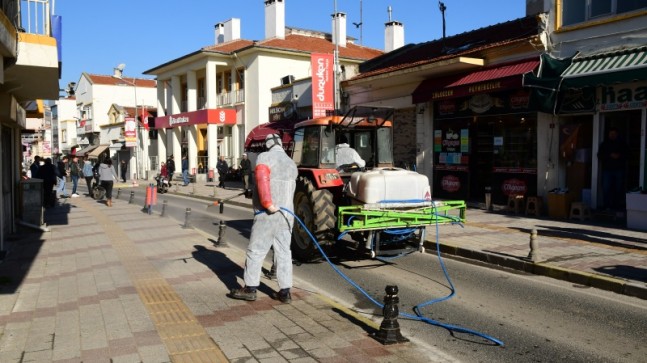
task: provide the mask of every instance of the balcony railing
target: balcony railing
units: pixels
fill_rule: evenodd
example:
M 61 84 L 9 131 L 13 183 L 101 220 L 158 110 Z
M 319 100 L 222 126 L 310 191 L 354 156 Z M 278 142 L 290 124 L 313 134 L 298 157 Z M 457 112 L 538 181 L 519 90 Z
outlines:
M 21 24 L 17 28 L 28 33 L 44 35 L 48 36 L 51 35 L 50 10 L 50 0 L 21 0 L 21 7 L 20 11 L 21 15 Z M 3 8 L 5 3 L 11 3 L 12 1 L 3 0 Z

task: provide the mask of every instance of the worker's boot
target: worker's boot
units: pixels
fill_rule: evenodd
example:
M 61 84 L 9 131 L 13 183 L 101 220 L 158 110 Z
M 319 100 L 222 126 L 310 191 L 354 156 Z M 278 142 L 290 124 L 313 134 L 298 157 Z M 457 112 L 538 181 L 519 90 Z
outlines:
M 234 299 L 250 301 L 255 301 L 256 299 L 256 288 L 254 287 L 243 287 L 245 288 L 234 289 L 233 288 L 227 296 Z
M 290 289 L 288 288 L 286 289 L 282 289 L 277 292 L 273 293 L 272 297 L 276 300 L 278 300 L 282 302 L 282 303 L 289 304 L 291 303 L 291 298 Z

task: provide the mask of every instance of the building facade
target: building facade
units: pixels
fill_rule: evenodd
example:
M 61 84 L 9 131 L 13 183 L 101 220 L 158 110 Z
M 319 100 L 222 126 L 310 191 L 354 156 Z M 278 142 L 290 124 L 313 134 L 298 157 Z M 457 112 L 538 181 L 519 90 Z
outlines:
M 0 251 L 4 251 L 4 243 L 6 236 L 17 231 L 17 224 L 20 220 L 22 207 L 19 198 L 21 174 L 23 166 L 21 132 L 26 129 L 26 117 L 25 104 L 38 99 L 56 99 L 58 95 L 59 53 L 57 47 L 60 43 L 55 36 L 60 29 L 61 21 L 60 17 L 52 17 L 49 11 L 49 1 L 32 1 L 8 0 L 0 3 L 0 52 L 2 56 L 3 66 L 0 72 L 0 168 L 2 172 L 0 176 Z M 21 3 L 38 11 L 28 14 L 21 13 Z M 43 115 L 31 115 L 35 118 L 43 118 Z
M 334 54 L 337 45 L 340 68 L 338 76 L 341 80 L 357 75 L 359 63 L 383 53 L 378 50 L 356 45 L 346 35 L 346 15 L 340 12 L 332 17 L 333 34 L 285 27 L 285 2 L 272 0 L 263 2 L 265 7 L 265 38 L 260 41 L 240 39 L 240 19 L 234 18 L 215 26 L 215 44 L 165 63 L 145 72 L 156 77 L 158 84 L 158 116 L 155 121 L 155 127 L 158 132 L 158 157 L 173 155 L 177 166 L 183 153 L 188 156 L 190 172 L 214 169 L 219 155 L 223 155 L 230 165 L 237 165 L 243 150 L 245 137 L 251 129 L 270 120 L 268 109 L 274 105 L 271 89 L 278 86 L 291 84 L 293 81 L 312 77 L 311 53 Z M 296 95 L 295 101 L 303 95 Z
M 114 165 L 118 165 L 121 160 L 127 160 L 128 166 L 128 179 L 148 179 L 148 172 L 156 162 L 150 163 L 151 148 L 156 148 L 155 141 L 150 140 L 148 131 L 143 123 L 150 116 L 149 111 L 154 110 L 153 106 L 156 102 L 156 81 L 148 79 L 123 77 L 123 67 L 116 67 L 112 75 L 100 75 L 83 73 L 76 84 L 75 91 L 77 113 L 78 117 L 77 130 L 77 142 L 84 146 L 79 155 L 87 155 L 94 160 L 109 156 L 115 160 Z M 134 123 L 135 135 L 132 142 L 126 143 L 124 130 L 126 118 L 132 118 Z M 119 117 L 115 115 L 115 107 L 122 113 Z

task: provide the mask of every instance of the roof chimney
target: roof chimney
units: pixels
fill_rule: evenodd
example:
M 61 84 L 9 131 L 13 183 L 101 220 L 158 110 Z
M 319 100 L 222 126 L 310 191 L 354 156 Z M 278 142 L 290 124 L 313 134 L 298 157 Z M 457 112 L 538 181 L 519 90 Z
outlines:
M 385 24 L 385 45 L 384 49 L 386 53 L 404 46 L 404 31 L 403 24 L 397 21 L 390 21 Z
M 241 34 L 240 25 L 240 18 L 232 18 L 224 22 L 224 42 L 227 42 L 240 39 L 240 32 Z
M 265 39 L 276 38 L 285 39 L 285 5 L 283 0 L 265 0 Z
M 224 42 L 224 36 L 225 38 L 224 31 L 224 23 L 218 23 L 214 26 L 215 28 L 215 44 L 219 44 Z
M 346 14 L 341 12 L 336 12 L 338 13 L 332 15 L 333 20 L 332 21 L 332 25 L 333 31 L 332 33 L 333 43 L 338 45 L 342 47 L 346 47 L 347 34 L 346 33 Z

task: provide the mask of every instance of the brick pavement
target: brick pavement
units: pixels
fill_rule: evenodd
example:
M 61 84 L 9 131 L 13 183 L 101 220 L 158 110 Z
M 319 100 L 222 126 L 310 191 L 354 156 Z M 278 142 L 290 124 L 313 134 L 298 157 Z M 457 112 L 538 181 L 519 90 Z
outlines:
M 0 266 L 0 362 L 253 362 L 257 361 L 288 362 L 450 362 L 457 360 L 422 341 L 383 346 L 369 336 L 379 328 L 379 320 L 371 320 L 321 296 L 303 281 L 295 281 L 292 304 L 285 305 L 273 300 L 262 289 L 258 301 L 248 302 L 229 299 L 224 294 L 241 282 L 244 252 L 233 247 L 213 245 L 214 238 L 193 229 L 185 229 L 177 222 L 158 214 L 148 215 L 138 206 L 128 203 L 126 193 L 122 193 L 122 199 L 114 200 L 112 209 L 87 197 L 62 200 L 61 204 L 46 211 L 47 232 L 25 229 L 7 241 L 9 252 Z M 265 281 L 268 286 L 276 289 L 275 282 Z

